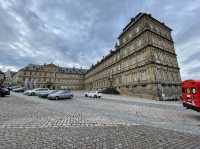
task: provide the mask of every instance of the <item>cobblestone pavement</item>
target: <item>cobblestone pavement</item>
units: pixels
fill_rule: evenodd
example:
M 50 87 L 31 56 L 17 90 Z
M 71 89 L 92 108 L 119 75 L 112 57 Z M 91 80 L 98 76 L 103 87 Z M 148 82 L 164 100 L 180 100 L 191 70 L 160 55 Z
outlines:
M 188 110 L 185 110 L 179 102 L 160 102 L 123 96 L 118 96 L 104 95 L 102 99 L 98 99 L 84 98 L 82 92 L 75 92 L 75 97 L 71 100 L 50 101 L 45 99 L 41 99 L 37 97 L 30 97 L 20 94 L 12 93 L 11 97 L 0 98 L 0 149 L 4 149 L 17 148 L 21 149 L 26 148 L 63 148 L 76 149 L 80 148 L 87 149 L 100 149 L 102 148 L 107 149 L 150 148 L 194 148 L 200 149 L 200 117 L 199 113 Z

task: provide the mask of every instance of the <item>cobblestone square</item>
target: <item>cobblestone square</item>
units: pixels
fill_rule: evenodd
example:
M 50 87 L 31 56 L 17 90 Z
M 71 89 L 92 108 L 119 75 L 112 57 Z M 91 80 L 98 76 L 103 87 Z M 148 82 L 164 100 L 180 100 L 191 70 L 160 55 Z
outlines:
M 87 98 L 83 96 L 83 92 L 74 92 L 75 96 L 73 100 L 68 100 L 50 101 L 46 99 L 41 99 L 37 97 L 30 97 L 22 94 L 12 93 L 10 97 L 0 98 L 0 149 L 25 148 L 63 148 L 76 149 L 80 148 L 87 149 L 107 149 L 158 148 L 193 148 L 200 149 L 200 115 L 196 112 L 184 109 L 180 102 L 173 102 L 155 101 L 124 96 L 105 95 L 100 99 Z

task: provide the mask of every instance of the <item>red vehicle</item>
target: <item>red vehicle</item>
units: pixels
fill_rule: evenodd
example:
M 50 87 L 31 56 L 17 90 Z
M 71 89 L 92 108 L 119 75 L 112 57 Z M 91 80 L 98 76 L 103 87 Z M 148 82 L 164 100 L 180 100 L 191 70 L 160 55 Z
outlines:
M 196 111 L 200 112 L 200 80 L 186 80 L 182 82 L 182 94 L 181 99 L 184 107 L 189 108 L 187 109 L 192 109 Z

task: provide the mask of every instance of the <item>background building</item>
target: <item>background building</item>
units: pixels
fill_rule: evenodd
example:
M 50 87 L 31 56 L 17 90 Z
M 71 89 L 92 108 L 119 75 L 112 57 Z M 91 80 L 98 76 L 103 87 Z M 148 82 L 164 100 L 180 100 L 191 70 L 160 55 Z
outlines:
M 4 85 L 8 86 L 12 85 L 15 85 L 14 79 L 13 79 L 16 73 L 16 72 L 8 70 L 9 71 L 5 72 L 5 78 Z
M 19 85 L 24 86 L 28 89 L 37 88 L 41 88 L 62 89 L 67 89 L 80 90 L 84 88 L 84 75 L 86 72 L 87 71 L 83 69 L 69 68 L 60 67 L 53 64 L 43 65 L 35 65 L 31 64 L 27 66 L 19 71 L 15 76 L 15 82 Z
M 2 85 L 5 79 L 5 75 L 0 69 L 0 85 Z
M 175 51 L 174 47 L 174 43 L 171 36 L 171 29 L 164 24 L 155 19 L 151 15 L 144 13 L 139 13 L 136 17 L 131 19 L 130 23 L 123 29 L 123 31 L 119 37 L 115 49 L 111 50 L 110 54 L 106 56 L 99 62 L 90 69 L 87 73 L 85 77 L 85 85 L 87 89 L 100 89 L 104 88 L 113 87 L 120 91 L 123 94 L 127 94 L 136 96 L 145 97 L 162 100 L 178 99 L 181 92 L 181 81 L 180 74 Z

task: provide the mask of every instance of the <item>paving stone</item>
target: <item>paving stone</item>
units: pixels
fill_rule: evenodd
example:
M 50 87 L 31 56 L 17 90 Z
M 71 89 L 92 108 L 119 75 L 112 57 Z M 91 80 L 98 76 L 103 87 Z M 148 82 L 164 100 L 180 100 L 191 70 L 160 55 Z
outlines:
M 199 149 L 200 145 L 199 124 L 199 115 L 190 111 L 182 111 L 178 103 L 167 104 L 160 102 L 156 103 L 155 100 L 151 103 L 144 100 L 140 101 L 125 99 L 111 98 L 107 97 L 100 100 L 89 99 L 81 96 L 80 94 L 76 94 L 74 100 L 54 101 L 50 101 L 34 97 L 30 97 L 19 94 L 12 94 L 12 97 L 0 98 L 0 149 L 24 149 L 31 148 L 52 149 L 56 148 L 79 149 L 119 149 L 146 148 L 150 149 L 159 148 L 157 149 L 172 148 L 176 149 L 183 148 Z M 123 103 L 123 100 L 128 101 Z

